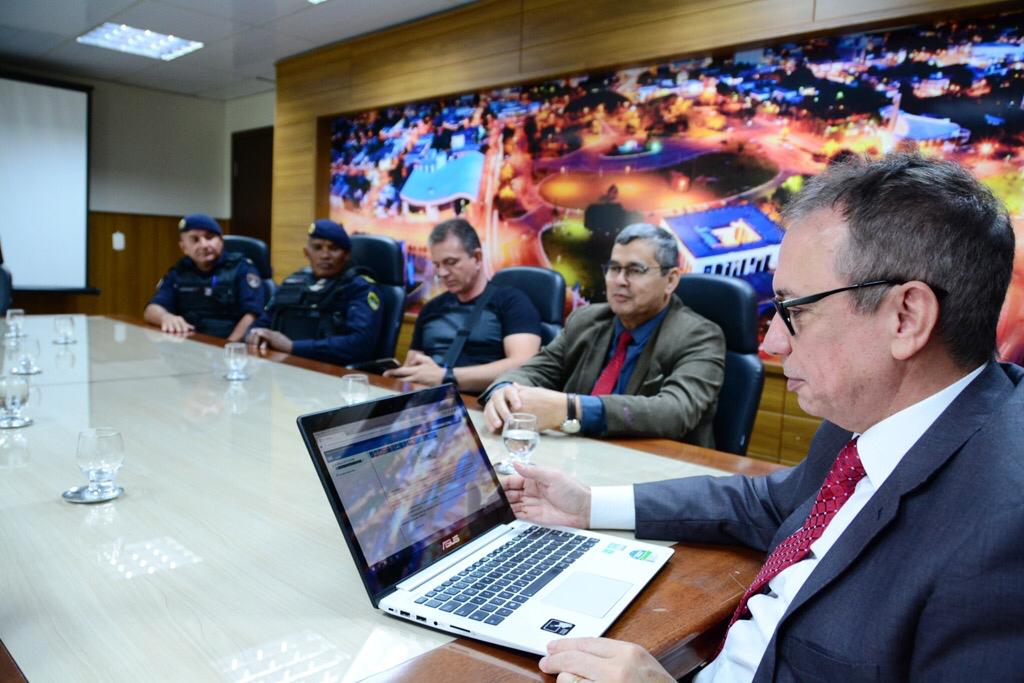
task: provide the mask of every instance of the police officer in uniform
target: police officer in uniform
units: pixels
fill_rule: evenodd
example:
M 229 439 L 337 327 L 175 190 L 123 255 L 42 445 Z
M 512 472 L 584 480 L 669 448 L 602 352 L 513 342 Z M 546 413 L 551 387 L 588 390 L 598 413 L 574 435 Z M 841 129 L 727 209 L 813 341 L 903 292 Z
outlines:
M 241 341 L 247 330 L 262 312 L 265 303 L 262 282 L 257 270 L 250 260 L 235 252 L 223 253 L 222 227 L 208 215 L 194 214 L 183 217 L 179 223 L 179 245 L 184 255 L 157 284 L 157 291 L 144 310 L 144 319 L 154 325 L 159 325 L 164 332 L 183 334 L 195 331 L 233 341 Z
M 343 365 L 373 359 L 382 324 L 381 303 L 375 283 L 367 270 L 347 264 L 352 242 L 341 224 L 321 218 L 310 225 L 308 241 L 303 250 L 311 265 L 288 276 L 276 291 L 263 313 L 250 330 L 247 340 L 262 350 L 273 349 L 316 360 Z

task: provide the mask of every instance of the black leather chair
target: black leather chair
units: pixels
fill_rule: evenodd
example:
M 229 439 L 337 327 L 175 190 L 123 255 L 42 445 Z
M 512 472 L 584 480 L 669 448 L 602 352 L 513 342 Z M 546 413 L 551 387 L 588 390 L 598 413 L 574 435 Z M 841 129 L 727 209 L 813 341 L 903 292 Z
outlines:
M 725 337 L 727 350 L 724 381 L 721 389 L 713 427 L 716 449 L 745 456 L 757 412 L 764 382 L 764 367 L 758 355 L 758 339 L 757 296 L 751 284 L 737 278 L 707 274 L 688 274 L 682 276 L 675 292 L 685 305 L 721 327 Z
M 400 244 L 392 238 L 375 235 L 353 235 L 350 259 L 353 264 L 370 269 L 377 283 L 383 310 L 383 325 L 377 348 L 373 356 L 376 360 L 394 357 L 404 312 L 406 295 L 405 276 L 405 263 Z M 366 366 L 365 363 L 350 367 Z
M 225 251 L 232 251 L 241 253 L 252 261 L 263 281 L 265 300 L 269 301 L 277 287 L 272 278 L 272 269 L 270 264 L 269 251 L 265 242 L 253 237 L 238 235 L 225 235 L 223 239 Z
M 565 292 L 566 288 L 563 276 L 557 271 L 544 268 L 528 266 L 518 266 L 504 269 L 495 274 L 491 281 L 496 285 L 516 288 L 525 293 L 540 314 L 542 333 L 542 346 L 550 343 L 562 329 L 564 318 Z
M 7 311 L 11 306 L 12 300 L 13 283 L 11 274 L 6 267 L 0 265 L 0 315 L 5 315 Z

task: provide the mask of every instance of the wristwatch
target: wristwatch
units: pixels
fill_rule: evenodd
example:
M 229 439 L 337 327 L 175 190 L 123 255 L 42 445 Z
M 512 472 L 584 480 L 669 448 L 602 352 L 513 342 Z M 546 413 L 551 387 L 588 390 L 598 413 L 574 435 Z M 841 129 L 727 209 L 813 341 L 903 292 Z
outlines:
M 450 367 L 446 367 L 444 372 L 443 383 L 451 383 L 457 387 L 458 383 L 454 373 L 454 369 Z
M 579 432 L 581 428 L 581 424 L 576 415 L 576 394 L 570 393 L 567 396 L 567 418 L 561 424 L 560 429 L 567 434 L 575 434 Z

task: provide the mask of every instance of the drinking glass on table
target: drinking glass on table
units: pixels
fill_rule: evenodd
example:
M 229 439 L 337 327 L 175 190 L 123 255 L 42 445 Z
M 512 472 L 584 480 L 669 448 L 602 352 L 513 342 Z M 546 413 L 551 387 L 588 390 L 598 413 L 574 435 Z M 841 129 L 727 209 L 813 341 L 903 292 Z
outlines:
M 228 367 L 228 372 L 224 377 L 231 381 L 239 381 L 248 379 L 248 375 L 243 372 L 249 360 L 247 343 L 241 342 L 231 342 L 224 346 L 225 359 Z
M 23 329 L 23 324 L 25 313 L 24 309 L 10 308 L 6 314 L 6 328 L 5 337 L 14 338 L 25 336 Z
M 119 497 L 123 492 L 123 488 L 115 485 L 115 478 L 124 461 L 124 446 L 122 434 L 115 429 L 105 428 L 92 428 L 81 431 L 78 436 L 76 459 L 79 467 L 89 480 L 88 486 L 75 487 L 63 493 L 64 499 L 70 502 L 83 503 L 103 502 Z
M 22 375 L 28 375 L 40 373 L 42 370 L 36 363 L 40 353 L 40 349 L 39 340 L 32 338 L 22 338 L 11 341 L 9 349 L 10 353 L 9 356 L 13 358 L 13 366 L 11 369 L 11 374 Z
M 364 374 L 349 374 L 341 377 L 342 386 L 341 389 L 341 395 L 342 399 L 347 406 L 365 401 L 369 398 L 368 377 Z
M 54 319 L 54 327 L 55 335 L 54 343 L 65 345 L 75 343 L 74 330 L 74 319 L 70 316 L 59 316 Z
M 28 378 L 21 376 L 8 376 L 0 378 L 0 393 L 3 409 L 0 413 L 0 429 L 14 429 L 24 427 L 32 424 L 32 419 L 22 414 L 22 409 L 28 401 L 30 395 Z
M 539 442 L 539 436 L 537 428 L 537 419 L 535 415 L 527 413 L 512 413 L 505 422 L 502 433 L 503 444 L 510 457 L 499 463 L 496 468 L 500 474 L 515 474 L 513 463 L 529 464 L 532 454 Z

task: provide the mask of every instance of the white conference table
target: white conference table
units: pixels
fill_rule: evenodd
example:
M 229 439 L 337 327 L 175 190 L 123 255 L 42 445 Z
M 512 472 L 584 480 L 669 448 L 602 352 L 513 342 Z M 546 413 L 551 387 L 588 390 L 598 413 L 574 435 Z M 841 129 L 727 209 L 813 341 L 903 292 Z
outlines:
M 154 329 L 108 318 L 76 316 L 77 344 L 55 346 L 51 316 L 28 316 L 25 331 L 40 341 L 42 373 L 32 377 L 33 392 L 26 410 L 35 424 L 0 434 L 0 639 L 29 681 L 356 681 L 375 676 L 450 643 L 451 637 L 386 616 L 371 607 L 295 424 L 296 416 L 339 404 L 339 377 L 262 358 L 249 364 L 247 382 L 226 382 L 222 349 L 210 344 L 167 336 Z M 545 434 L 535 455 L 536 463 L 562 468 L 590 484 L 625 483 L 719 471 L 600 441 Z M 84 482 L 74 458 L 78 431 L 90 426 L 114 427 L 123 432 L 127 456 L 118 480 L 126 495 L 108 503 L 75 506 L 62 500 L 61 491 Z M 484 434 L 486 449 L 497 460 L 503 455 L 499 438 Z M 373 385 L 371 398 L 388 392 Z

